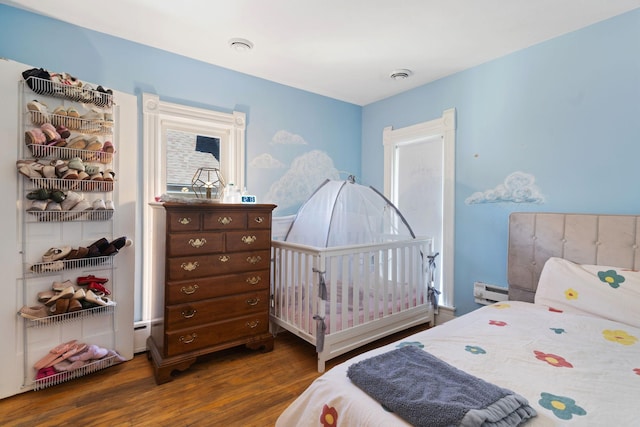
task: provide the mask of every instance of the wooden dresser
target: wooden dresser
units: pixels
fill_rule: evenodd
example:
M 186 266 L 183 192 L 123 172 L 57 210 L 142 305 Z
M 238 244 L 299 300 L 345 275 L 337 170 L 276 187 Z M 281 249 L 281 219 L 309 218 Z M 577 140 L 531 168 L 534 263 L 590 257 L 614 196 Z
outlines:
M 269 291 L 271 244 L 271 214 L 276 205 L 258 204 L 197 204 L 165 203 L 166 219 L 166 238 L 164 250 L 158 248 L 158 256 L 165 256 L 164 318 L 152 323 L 147 345 L 153 365 L 156 383 L 161 384 L 172 380 L 171 372 L 189 368 L 199 356 L 238 345 L 269 351 L 273 349 L 273 337 L 269 330 Z

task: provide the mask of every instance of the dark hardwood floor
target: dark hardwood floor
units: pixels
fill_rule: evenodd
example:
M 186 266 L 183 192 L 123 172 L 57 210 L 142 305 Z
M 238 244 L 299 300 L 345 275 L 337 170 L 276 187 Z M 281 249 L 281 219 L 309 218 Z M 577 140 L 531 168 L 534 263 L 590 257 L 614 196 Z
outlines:
M 318 376 L 315 348 L 293 334 L 284 331 L 276 336 L 274 350 L 266 354 L 239 347 L 204 356 L 189 369 L 176 375 L 173 381 L 159 386 L 155 384 L 151 365 L 145 353 L 136 355 L 132 360 L 72 381 L 37 391 L 31 391 L 0 400 L 0 425 L 32 427 L 49 426 L 175 426 L 254 426 L 258 427 L 273 426 L 280 413 Z M 387 343 L 424 329 L 426 325 L 412 328 L 375 342 L 329 361 L 327 369 L 361 352 Z

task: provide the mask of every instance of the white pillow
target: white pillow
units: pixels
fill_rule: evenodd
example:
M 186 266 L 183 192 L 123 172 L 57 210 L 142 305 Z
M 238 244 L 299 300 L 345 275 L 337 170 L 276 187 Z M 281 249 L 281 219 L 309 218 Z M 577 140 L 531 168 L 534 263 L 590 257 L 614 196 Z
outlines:
M 550 258 L 543 267 L 535 296 L 535 303 L 545 305 L 559 310 L 584 313 L 597 316 L 640 328 L 640 272 L 616 267 L 576 264 L 560 258 Z

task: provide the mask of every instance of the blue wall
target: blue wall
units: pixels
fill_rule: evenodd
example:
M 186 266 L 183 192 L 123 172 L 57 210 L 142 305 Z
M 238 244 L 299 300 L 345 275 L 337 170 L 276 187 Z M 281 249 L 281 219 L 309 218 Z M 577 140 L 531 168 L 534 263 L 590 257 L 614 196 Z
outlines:
M 0 5 L 0 56 L 56 71 L 66 71 L 86 80 L 132 94 L 157 93 L 164 100 L 225 111 L 238 110 L 247 113 L 247 162 L 266 152 L 287 166 L 276 170 L 248 166 L 247 181 L 249 189 L 260 197 L 283 179 L 295 158 L 320 151 L 333 161 L 335 169 L 361 175 L 361 181 L 383 189 L 383 160 L 382 129 L 387 126 L 401 127 L 440 117 L 444 109 L 457 108 L 455 227 L 455 304 L 460 315 L 477 308 L 472 295 L 472 283 L 479 280 L 506 286 L 506 247 L 508 214 L 514 211 L 636 213 L 640 212 L 640 166 L 640 9 L 512 54 L 393 97 L 361 107 L 270 82 Z M 540 203 L 466 203 L 471 194 L 496 189 L 513 172 L 523 172 L 532 177 L 544 200 Z M 281 129 L 300 137 L 308 144 L 283 146 L 271 143 L 273 135 Z M 279 214 L 294 213 L 298 195 Z
M 515 211 L 535 211 L 634 214 L 640 213 L 640 43 L 640 9 L 631 12 L 531 47 L 396 96 L 363 107 L 362 154 L 363 179 L 380 188 L 383 184 L 383 160 L 382 129 L 388 125 L 397 128 L 441 117 L 444 109 L 455 108 L 457 113 L 455 203 L 455 304 L 460 315 L 479 307 L 473 302 L 472 289 L 474 280 L 506 286 L 506 251 L 508 214 Z M 465 203 L 472 194 L 497 188 L 512 172 L 523 172 L 535 179 L 535 185 L 543 197 L 541 203 L 518 203 L 511 201 L 492 203 Z

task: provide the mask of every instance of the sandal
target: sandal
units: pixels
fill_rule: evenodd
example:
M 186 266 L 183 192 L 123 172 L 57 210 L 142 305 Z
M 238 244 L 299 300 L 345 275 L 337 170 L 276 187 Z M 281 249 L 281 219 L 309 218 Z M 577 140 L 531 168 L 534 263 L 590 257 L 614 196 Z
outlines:
M 65 246 L 61 248 L 50 248 L 42 257 L 42 261 L 46 263 L 60 260 L 66 257 L 71 251 L 71 246 Z
M 34 364 L 34 368 L 37 370 L 44 368 L 52 361 L 56 359 L 59 355 L 63 354 L 71 348 L 71 346 L 78 342 L 77 340 L 73 340 L 57 346 L 50 350 L 49 353 Z

